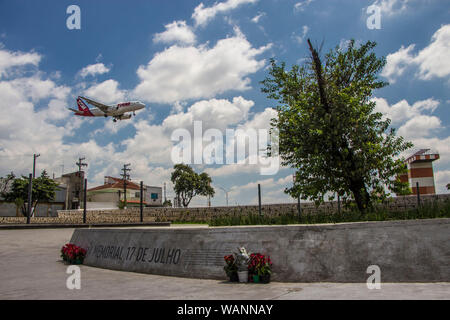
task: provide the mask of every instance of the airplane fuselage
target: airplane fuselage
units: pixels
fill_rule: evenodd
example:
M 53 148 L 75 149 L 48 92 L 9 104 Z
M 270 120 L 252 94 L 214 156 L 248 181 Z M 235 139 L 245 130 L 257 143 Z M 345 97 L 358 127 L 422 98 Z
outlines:
M 78 110 L 70 108 L 68 109 L 75 113 L 75 115 L 87 117 L 109 117 L 107 116 L 113 117 L 113 121 L 130 119 L 132 115 L 135 115 L 135 111 L 145 108 L 145 104 L 138 101 L 134 101 L 124 102 L 112 105 L 106 105 L 90 99 L 81 97 L 78 97 L 77 100 Z M 83 99 L 89 103 L 95 106 L 91 109 L 86 105 Z
M 84 114 L 78 114 L 76 115 L 83 116 L 92 116 L 96 117 L 103 116 L 110 116 L 115 117 L 123 115 L 128 112 L 133 112 L 144 108 L 146 106 L 142 103 L 137 101 L 132 101 L 134 102 L 126 102 L 108 106 L 108 110 L 105 112 L 96 107 L 86 110 L 87 112 Z

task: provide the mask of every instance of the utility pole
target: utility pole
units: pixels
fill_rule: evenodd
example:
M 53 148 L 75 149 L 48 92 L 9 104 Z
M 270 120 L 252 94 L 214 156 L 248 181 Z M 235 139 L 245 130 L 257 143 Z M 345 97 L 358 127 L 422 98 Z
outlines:
M 127 203 L 127 192 L 126 194 L 127 179 L 128 181 L 130 177 L 128 173 L 127 172 L 132 170 L 129 168 L 128 168 L 131 164 L 129 163 L 124 165 L 122 169 L 123 173 L 121 175 L 123 179 L 124 187 L 124 209 L 126 209 Z
M 83 163 L 83 160 L 85 160 L 85 157 L 80 157 L 76 163 L 76 164 L 78 167 L 78 174 L 80 182 L 80 186 L 78 198 L 78 207 L 80 210 L 81 206 L 81 197 L 83 189 L 84 175 L 84 173 L 82 176 L 81 172 L 85 173 L 82 171 L 82 167 L 87 167 L 88 165 L 87 163 Z
M 33 183 L 32 174 L 29 175 L 28 193 L 28 200 L 27 217 L 27 224 L 30 224 L 30 220 L 32 208 L 32 187 Z
M 259 208 L 258 206 L 259 212 L 259 216 L 262 216 L 261 200 L 261 187 L 259 183 L 258 185 L 258 202 Z
M 84 179 L 84 184 L 83 201 L 83 221 L 84 225 L 86 223 L 87 205 L 87 179 Z
M 39 154 L 34 154 L 33 157 L 33 174 L 32 176 L 34 180 L 35 176 L 35 172 L 36 162 L 36 158 L 37 158 L 41 155 Z
M 140 181 L 140 221 L 142 224 L 143 220 L 143 196 L 144 198 L 143 193 L 143 181 Z
M 166 184 L 164 181 L 164 203 L 168 202 L 167 201 L 166 194 Z

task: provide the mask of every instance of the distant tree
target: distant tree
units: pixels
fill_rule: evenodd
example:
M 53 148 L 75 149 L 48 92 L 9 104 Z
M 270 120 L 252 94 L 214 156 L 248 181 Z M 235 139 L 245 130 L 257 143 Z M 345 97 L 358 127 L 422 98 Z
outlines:
M 36 208 L 37 204 L 41 202 L 47 202 L 54 199 L 55 193 L 58 187 L 58 184 L 50 178 L 44 169 L 40 177 L 33 179 L 32 194 L 32 199 L 33 201 L 32 206 Z M 27 208 L 26 203 L 28 200 L 28 190 L 29 178 L 24 176 L 20 178 L 14 178 L 9 189 L 2 193 L 3 198 L 8 202 L 14 202 L 21 209 L 21 213 L 25 216 L 27 215 Z
M 394 192 L 405 192 L 408 183 L 402 183 L 396 176 L 407 171 L 403 158 L 394 159 L 413 145 L 400 137 L 396 137 L 395 129 L 389 129 L 390 119 L 383 120 L 381 113 L 374 112 L 375 102 L 369 100 L 374 90 L 386 86 L 386 83 L 377 79 L 377 75 L 385 64 L 385 58 L 377 58 L 372 51 L 376 44 L 370 41 L 356 48 L 354 40 L 349 41 L 346 49 L 337 47 L 326 55 L 324 64 L 320 61 L 319 54 L 308 39 L 311 60 L 302 66 L 294 65 L 290 71 L 285 70 L 284 62 L 279 65 L 272 59 L 268 77 L 260 83 L 264 86 L 262 90 L 270 98 L 278 101 L 277 112 L 279 117 L 272 119 L 271 126 L 278 130 L 279 152 L 283 165 L 290 166 L 296 169 L 296 181 L 293 186 L 284 191 L 295 197 L 309 198 L 318 202 L 323 202 L 325 194 L 329 192 L 338 194 L 345 200 L 353 197 L 360 212 L 365 212 L 373 199 L 387 196 L 385 187 Z
M 4 197 L 3 196 L 3 194 L 8 191 L 11 186 L 11 185 L 15 178 L 16 178 L 14 173 L 12 172 L 5 177 L 1 177 L 0 180 L 0 196 Z
M 171 175 L 171 180 L 174 185 L 174 190 L 177 196 L 181 198 L 182 203 L 183 207 L 187 207 L 194 196 L 198 195 L 207 196 L 214 196 L 215 192 L 211 185 L 211 180 L 210 176 L 206 173 L 197 174 L 189 165 L 181 164 L 174 165 L 174 170 Z
M 165 200 L 162 205 L 164 206 L 162 207 L 172 207 L 172 203 L 171 200 Z

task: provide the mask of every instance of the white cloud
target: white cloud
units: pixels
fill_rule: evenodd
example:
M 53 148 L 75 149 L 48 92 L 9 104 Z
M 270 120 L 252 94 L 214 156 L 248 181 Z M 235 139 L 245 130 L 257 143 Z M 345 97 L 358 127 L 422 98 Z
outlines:
M 450 24 L 447 25 L 444 25 L 433 34 L 430 44 L 415 55 L 414 55 L 413 51 L 416 45 L 412 44 L 407 47 L 402 46 L 397 52 L 390 54 L 386 57 L 387 63 L 381 74 L 391 82 L 395 82 L 396 78 L 402 75 L 407 68 L 413 66 L 418 66 L 418 71 L 415 76 L 422 80 L 429 80 L 436 77 L 443 78 L 450 76 Z
M 261 190 L 262 200 L 263 204 L 274 203 L 293 202 L 294 200 L 288 195 L 284 193 L 284 188 L 292 186 L 293 181 L 291 173 L 288 175 L 280 179 L 272 178 L 264 179 L 252 182 L 242 185 L 235 185 L 230 188 L 229 196 L 241 203 L 253 204 L 257 204 L 258 198 L 258 184 L 261 184 Z
M 439 105 L 439 101 L 430 98 L 425 100 L 418 101 L 411 105 L 406 100 L 402 100 L 391 106 L 389 104 L 384 98 L 373 98 L 372 101 L 376 102 L 375 112 L 379 112 L 383 113 L 384 117 L 391 119 L 391 125 L 398 128 L 398 134 L 408 140 L 413 140 L 419 138 L 427 137 L 436 130 L 442 128 L 441 120 L 437 117 L 431 115 Z
M 410 139 L 418 138 L 423 137 L 427 137 L 437 129 L 441 129 L 441 122 L 439 118 L 434 116 L 419 115 L 409 120 L 403 125 L 398 129 L 398 134 L 409 140 Z
M 134 159 L 138 159 L 148 164 L 153 163 L 164 164 L 172 166 L 171 157 L 172 142 L 170 139 L 170 133 L 165 131 L 163 126 L 159 125 L 152 125 L 145 121 L 140 121 L 134 124 L 137 133 L 132 137 L 123 141 L 121 144 L 127 147 L 124 153 L 125 158 L 130 156 Z
M 410 156 L 416 149 L 430 149 L 434 150 L 440 154 L 440 159 L 434 162 L 434 169 L 436 180 L 436 193 L 444 193 L 443 177 L 449 172 L 445 170 L 450 162 L 450 137 L 440 138 L 436 136 L 431 136 L 435 131 L 443 128 L 442 122 L 438 117 L 430 115 L 439 106 L 439 102 L 433 99 L 429 99 L 418 101 L 411 105 L 406 100 L 402 100 L 395 104 L 390 106 L 386 100 L 382 98 L 371 99 L 377 103 L 375 111 L 384 113 L 385 117 L 391 118 L 394 126 L 399 127 L 398 131 L 398 135 L 403 136 L 406 141 L 410 141 L 414 144 L 413 149 L 407 150 L 400 155 L 406 157 Z M 440 168 L 444 169 L 443 173 Z
M 439 101 L 430 98 L 425 100 L 418 101 L 411 105 L 405 100 L 402 100 L 391 106 L 389 104 L 384 98 L 373 98 L 372 101 L 376 102 L 376 106 L 375 111 L 383 113 L 385 117 L 391 119 L 391 124 L 395 126 L 422 114 L 422 112 L 427 111 L 431 113 L 438 107 Z
M 236 36 L 219 40 L 213 48 L 209 48 L 205 45 L 182 47 L 175 45 L 155 55 L 147 65 L 138 67 L 137 73 L 141 81 L 134 90 L 135 95 L 147 101 L 165 103 L 169 103 L 189 99 L 209 98 L 229 90 L 243 91 L 250 89 L 250 79 L 246 76 L 260 70 L 265 64 L 264 60 L 257 61 L 256 57 L 268 49 L 270 45 L 256 49 L 251 45 L 238 29 L 235 29 Z
M 0 82 L 0 108 L 2 112 L 0 119 L 0 143 L 2 147 L 0 152 L 1 164 L 0 169 L 1 173 L 13 171 L 17 174 L 27 174 L 30 169 L 30 157 L 34 153 L 40 153 L 38 172 L 43 168 L 55 167 L 59 157 L 68 150 L 64 148 L 63 140 L 66 135 L 70 135 L 76 125 L 68 126 L 52 124 L 52 120 L 61 120 L 68 117 L 69 112 L 64 113 L 67 98 L 70 92 L 69 88 L 62 86 L 58 86 L 50 80 L 40 78 L 38 73 L 29 78 L 21 78 Z M 48 99 L 51 99 L 46 107 L 44 102 Z M 37 105 L 41 105 L 38 111 Z
M 414 138 L 411 140 L 414 144 L 414 149 L 429 149 L 436 150 L 440 154 L 440 158 L 437 163 L 441 165 L 446 164 L 450 164 L 450 136 L 444 138 L 432 137 L 422 137 Z
M 432 40 L 429 46 L 420 51 L 414 60 L 419 66 L 419 79 L 428 80 L 434 77 L 442 78 L 450 75 L 450 24 L 443 26 L 432 36 Z
M 92 86 L 85 90 L 85 95 L 90 98 L 98 100 L 102 103 L 116 103 L 124 100 L 126 95 L 126 91 L 118 89 L 119 83 L 115 80 L 109 79 L 97 84 Z
M 246 129 L 246 128 L 261 129 L 269 129 L 270 127 L 270 121 L 271 119 L 276 117 L 277 115 L 277 111 L 272 108 L 267 108 L 262 112 L 254 114 L 253 118 L 248 121 L 245 123 L 239 126 L 239 128 Z
M 446 185 L 450 183 L 450 170 L 436 170 L 435 168 L 434 172 L 435 178 L 435 185 L 436 193 L 441 194 L 449 193 L 449 190 L 447 190 Z
M 95 63 L 97 64 L 92 64 L 85 67 L 79 71 L 79 75 L 84 78 L 85 77 L 89 75 L 94 76 L 100 74 L 108 73 L 111 70 L 102 63 Z
M 40 111 L 46 114 L 47 119 L 52 120 L 61 120 L 66 118 L 72 115 L 68 112 L 67 107 L 67 103 L 66 99 L 62 100 L 58 99 L 53 99 L 48 102 L 48 107 L 46 110 Z
M 164 32 L 155 34 L 153 38 L 153 42 L 158 43 L 170 43 L 193 44 L 196 42 L 196 37 L 190 26 L 187 26 L 185 21 L 175 21 L 171 23 L 166 25 L 165 26 L 166 30 Z
M 203 3 L 201 3 L 194 9 L 194 13 L 191 15 L 194 20 L 196 26 L 204 26 L 210 21 L 219 13 L 225 13 L 234 9 L 244 4 L 251 3 L 255 3 L 259 0 L 228 0 L 224 2 L 216 3 L 210 7 L 205 7 Z
M 397 77 L 401 76 L 404 72 L 408 66 L 414 63 L 414 59 L 412 55 L 412 51 L 414 50 L 415 45 L 413 44 L 405 48 L 403 45 L 397 52 L 388 55 L 386 58 L 386 64 L 381 74 L 383 76 L 387 78 L 390 82 L 394 83 Z
M 225 99 L 218 99 L 204 100 L 194 103 L 187 111 L 171 115 L 166 118 L 163 123 L 163 126 L 168 129 L 186 128 L 191 128 L 194 121 L 203 121 L 203 130 L 210 128 L 216 128 L 223 131 L 226 127 L 234 125 L 247 119 L 249 110 L 254 105 L 253 101 L 244 99 L 244 98 L 240 96 L 238 97 L 234 97 L 231 102 Z
M 301 1 L 296 3 L 294 6 L 294 12 L 299 12 L 304 11 L 307 6 L 315 0 L 304 0 L 306 1 Z
M 15 90 L 19 91 L 21 95 L 35 102 L 48 97 L 54 97 L 58 99 L 65 99 L 70 90 L 68 87 L 62 86 L 57 86 L 53 80 L 49 79 L 42 79 L 40 74 L 36 72 L 36 74 L 30 77 L 24 78 L 17 78 L 10 81 Z
M 39 63 L 42 57 L 40 54 L 33 52 L 26 53 L 20 52 L 13 52 L 5 50 L 0 47 L 0 78 L 6 75 L 10 69 L 28 65 L 38 66 Z
M 373 4 L 381 8 L 380 9 L 382 14 L 388 16 L 393 16 L 402 13 L 406 11 L 408 7 L 408 3 L 410 3 L 413 1 L 409 0 L 378 0 Z
M 294 40 L 299 44 L 302 44 L 307 33 L 308 33 L 309 29 L 309 27 L 305 25 L 302 27 L 302 31 L 301 35 L 297 35 L 294 31 L 293 36 Z
M 266 13 L 265 12 L 261 12 L 250 20 L 254 23 L 258 23 L 260 19 L 266 15 Z
M 171 142 L 161 126 L 152 126 L 144 121 L 133 123 L 136 129 L 136 135 L 120 143 L 110 143 L 104 146 L 97 144 L 95 138 L 89 139 L 89 135 L 84 132 L 80 133 L 77 129 L 90 120 L 71 116 L 70 112 L 65 109 L 71 91 L 69 87 L 59 85 L 39 71 L 35 71 L 33 75 L 27 78 L 21 77 L 6 81 L 0 81 L 0 108 L 2 112 L 0 119 L 0 176 L 13 171 L 18 175 L 30 173 L 33 153 L 41 153 L 37 163 L 37 170 L 38 174 L 45 168 L 51 176 L 54 172 L 58 177 L 61 173 L 61 165 L 64 164 L 64 173 L 76 171 L 75 162 L 79 156 L 84 156 L 89 165 L 87 172 L 90 186 L 102 184 L 104 175 L 118 175 L 120 168 L 124 163 L 129 162 L 133 164 L 132 178 L 144 180 L 147 184 L 160 185 L 169 179 L 171 169 L 153 165 L 162 162 L 166 167 L 170 162 L 170 152 Z M 118 83 L 113 79 L 87 89 L 95 96 L 104 94 L 115 99 L 121 98 L 124 94 L 118 88 Z M 80 135 L 77 143 L 65 143 L 65 138 L 76 133 Z M 17 52 L 11 55 L 18 56 Z M 123 151 L 119 151 L 122 146 Z

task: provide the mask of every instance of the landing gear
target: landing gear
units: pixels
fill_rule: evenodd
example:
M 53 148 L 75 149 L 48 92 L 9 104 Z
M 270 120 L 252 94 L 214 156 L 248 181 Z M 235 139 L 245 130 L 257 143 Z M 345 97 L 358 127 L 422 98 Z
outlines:
M 113 122 L 117 122 L 117 118 L 116 120 L 114 117 Z
M 107 118 L 107 116 L 108 115 L 104 114 L 104 117 Z
M 135 111 L 133 111 L 133 116 L 136 116 Z

